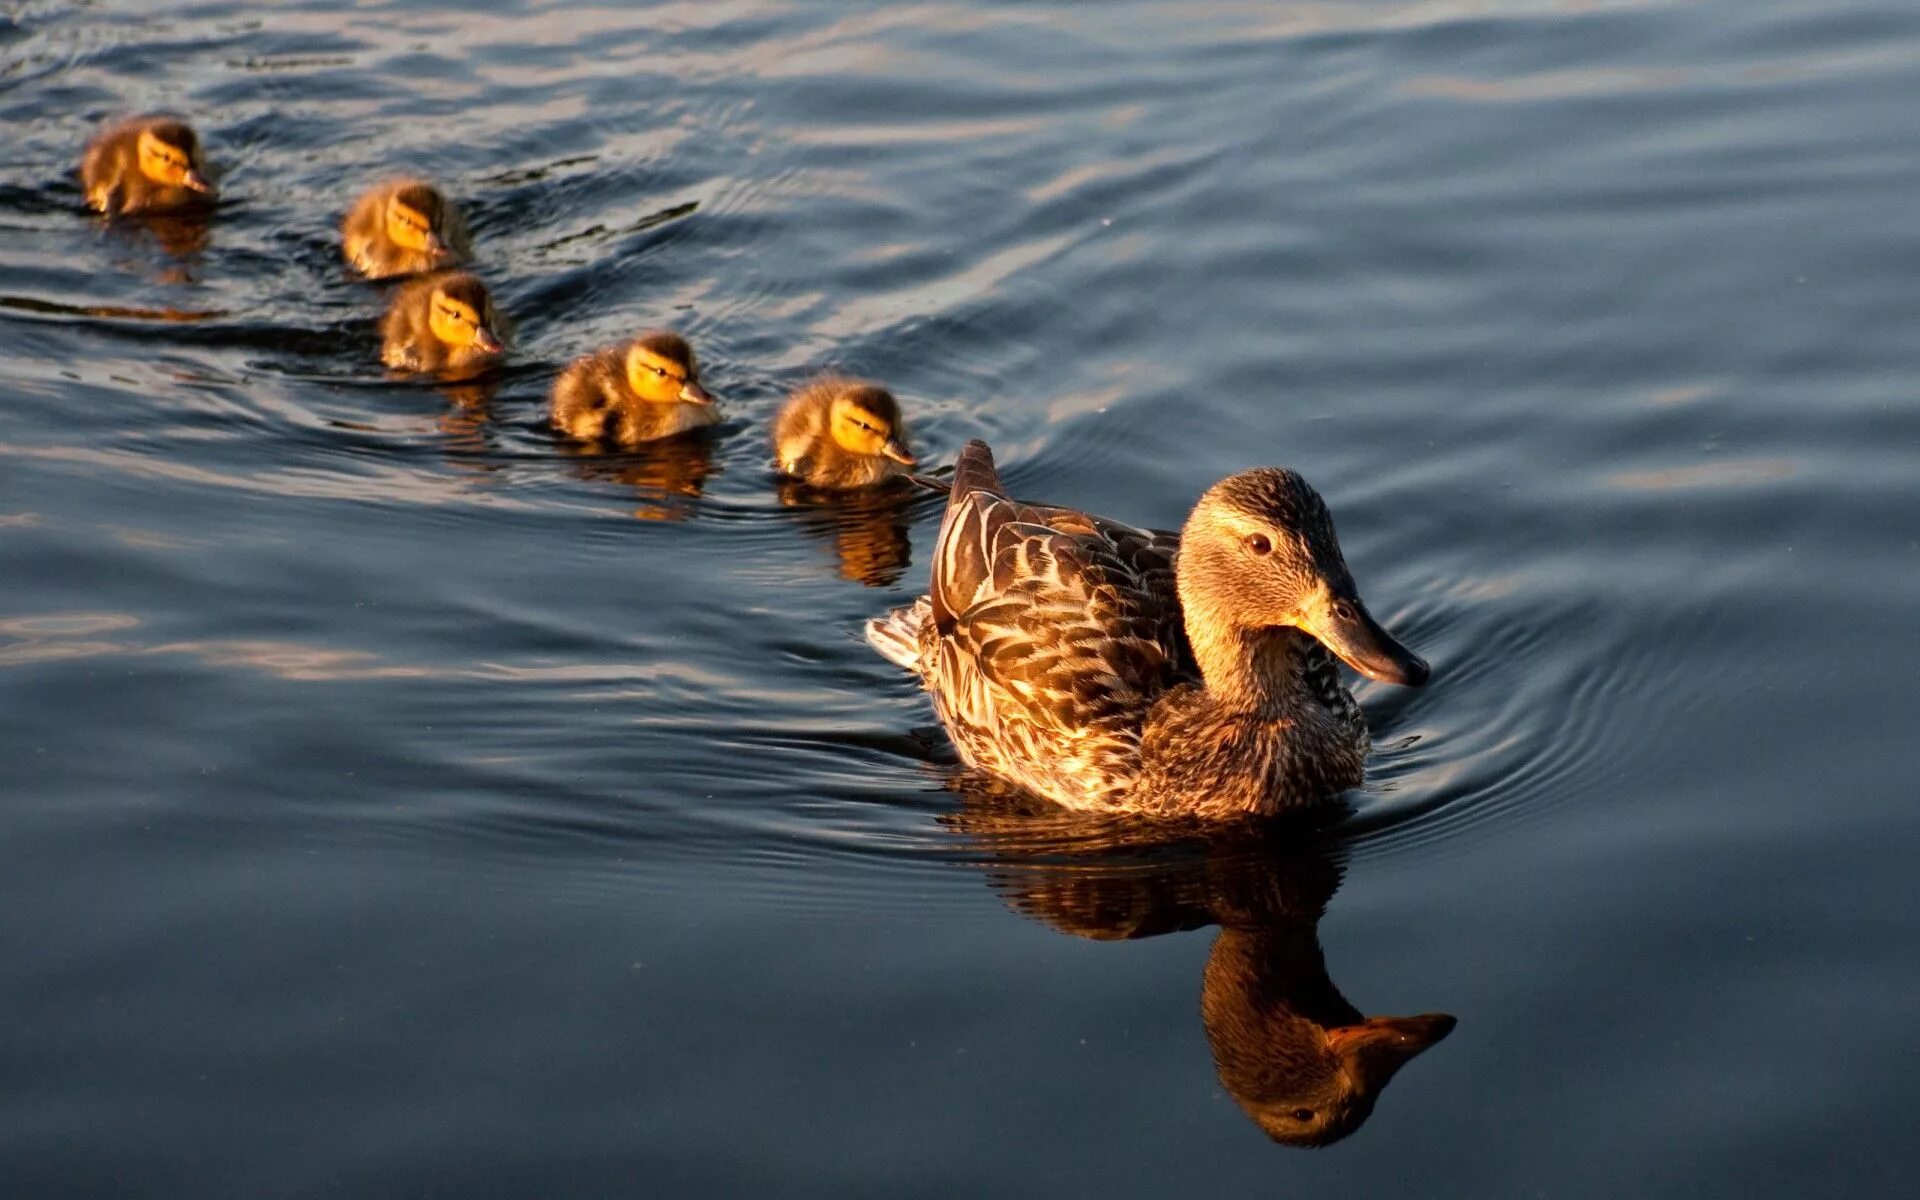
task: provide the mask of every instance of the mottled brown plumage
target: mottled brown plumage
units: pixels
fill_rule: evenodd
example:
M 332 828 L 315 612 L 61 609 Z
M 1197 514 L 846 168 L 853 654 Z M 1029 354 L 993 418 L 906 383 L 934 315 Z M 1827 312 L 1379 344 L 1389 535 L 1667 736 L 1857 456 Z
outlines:
M 866 381 L 830 376 L 817 380 L 795 392 L 776 420 L 773 441 L 779 469 L 788 477 L 823 489 L 846 490 L 872 486 L 898 477 L 917 461 L 911 452 L 898 402 L 889 391 Z
M 411 178 L 390 180 L 374 186 L 359 197 L 342 222 L 343 253 L 351 267 L 369 278 L 378 279 L 445 269 L 471 262 L 472 253 L 467 227 L 458 208 L 430 183 Z
M 1015 502 L 1001 488 L 989 449 L 976 440 L 957 462 L 926 598 L 869 624 L 869 638 L 883 653 L 920 674 L 964 759 L 1069 808 L 1222 819 L 1269 815 L 1319 802 L 1360 783 L 1370 739 L 1361 713 L 1334 670 L 1328 650 L 1375 679 L 1417 686 L 1426 680 L 1427 665 L 1392 639 L 1361 605 L 1322 500 L 1296 473 L 1266 467 L 1230 477 L 1203 494 L 1180 534 L 1139 529 L 1070 509 Z
M 395 291 L 381 325 L 383 341 L 382 362 L 398 370 L 454 376 L 474 374 L 501 361 L 512 331 L 502 315 L 498 313 L 483 282 L 468 272 L 451 272 L 415 278 Z
M 92 208 L 110 215 L 166 212 L 208 205 L 217 191 L 197 136 L 190 126 L 176 118 L 155 115 L 130 118 L 105 127 L 91 140 L 83 156 L 80 171 L 87 202 Z
M 576 440 L 631 447 L 713 425 L 720 419 L 714 397 L 700 384 L 698 362 L 690 345 L 679 335 L 664 331 L 647 331 L 627 343 L 604 348 L 572 362 L 553 383 L 550 419 L 556 430 Z

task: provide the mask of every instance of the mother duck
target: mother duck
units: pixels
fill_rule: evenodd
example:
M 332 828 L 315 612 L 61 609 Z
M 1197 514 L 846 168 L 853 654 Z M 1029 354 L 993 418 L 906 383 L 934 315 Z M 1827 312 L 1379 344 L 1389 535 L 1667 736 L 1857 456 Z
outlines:
M 920 675 L 963 759 L 1070 809 L 1220 820 L 1266 816 L 1315 804 L 1362 782 L 1370 739 L 1360 708 L 1338 678 L 1332 654 L 1371 679 L 1414 687 L 1428 680 L 1429 666 L 1380 627 L 1359 599 L 1322 497 L 1294 471 L 1263 467 L 1227 477 L 1202 495 L 1179 534 L 1136 528 L 1076 510 L 1018 502 L 1007 496 L 986 443 L 975 440 L 959 455 L 934 559 L 928 596 L 869 622 L 868 639 L 883 655 Z

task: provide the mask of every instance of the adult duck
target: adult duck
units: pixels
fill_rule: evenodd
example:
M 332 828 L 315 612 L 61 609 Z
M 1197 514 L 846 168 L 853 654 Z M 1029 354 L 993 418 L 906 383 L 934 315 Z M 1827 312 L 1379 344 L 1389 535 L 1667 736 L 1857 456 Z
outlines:
M 1338 677 L 1333 655 L 1374 680 L 1418 687 L 1429 677 L 1429 666 L 1380 627 L 1360 600 L 1322 497 L 1294 471 L 1259 467 L 1219 481 L 1200 498 L 1179 534 L 1140 529 L 1072 509 L 1015 502 L 1001 485 L 989 447 L 974 440 L 958 458 L 925 598 L 868 623 L 868 638 L 882 654 L 919 674 L 964 760 L 1071 809 L 1214 819 L 1258 817 L 1313 805 L 1362 782 L 1370 738 L 1361 711 Z

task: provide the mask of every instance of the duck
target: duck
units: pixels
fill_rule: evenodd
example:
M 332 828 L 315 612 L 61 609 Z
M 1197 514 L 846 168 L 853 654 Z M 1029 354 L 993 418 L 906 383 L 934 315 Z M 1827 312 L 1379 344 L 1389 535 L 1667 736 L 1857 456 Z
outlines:
M 381 324 L 383 364 L 405 371 L 456 375 L 475 373 L 501 360 L 511 331 L 495 307 L 486 286 L 477 276 L 466 272 L 450 272 L 418 277 L 396 290 Z
M 165 114 L 132 117 L 104 127 L 89 143 L 82 158 L 80 172 L 88 206 L 108 215 L 167 212 L 206 205 L 216 197 L 218 190 L 206 163 L 200 141 L 190 124 Z
M 829 490 L 853 490 L 885 483 L 904 475 L 918 461 L 909 448 L 899 403 L 889 391 L 869 381 L 828 375 L 795 391 L 776 419 L 772 437 L 778 466 L 783 475 L 814 487 Z
M 1216 483 L 1199 498 L 1179 533 L 1143 529 L 1069 508 L 1018 502 L 1008 497 L 987 444 L 976 439 L 957 458 L 925 596 L 868 622 L 867 639 L 883 655 L 919 676 L 963 761 L 1068 809 L 1171 819 L 1248 820 L 1310 809 L 1361 783 L 1371 739 L 1361 711 L 1334 668 L 1335 657 L 1373 680 L 1418 688 L 1430 677 L 1429 665 L 1388 633 L 1368 612 L 1345 563 L 1326 502 L 1297 472 L 1272 466 L 1240 472 Z
M 468 230 L 458 209 L 433 185 L 417 178 L 400 178 L 377 184 L 361 195 L 346 215 L 341 228 L 344 254 L 350 266 L 370 279 L 383 279 L 455 267 L 471 262 L 472 253 Z
M 556 379 L 551 394 L 551 423 L 557 431 L 572 439 L 631 447 L 713 425 L 719 420 L 715 397 L 701 385 L 695 352 L 681 335 L 663 329 L 643 331 L 628 342 L 606 347 L 573 361 Z

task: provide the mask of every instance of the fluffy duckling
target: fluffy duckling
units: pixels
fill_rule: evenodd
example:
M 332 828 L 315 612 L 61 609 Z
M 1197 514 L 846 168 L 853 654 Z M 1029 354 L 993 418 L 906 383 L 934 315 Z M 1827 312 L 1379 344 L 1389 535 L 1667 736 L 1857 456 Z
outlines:
M 217 195 L 197 135 L 187 123 L 167 116 L 141 116 L 115 123 L 101 130 L 88 145 L 81 162 L 81 177 L 89 206 L 108 215 L 161 212 L 203 205 Z
M 815 487 L 840 490 L 867 487 L 899 476 L 918 462 L 909 448 L 898 402 L 890 392 L 867 381 L 828 376 L 796 391 L 777 419 L 772 437 L 780 470 L 787 475 Z
M 342 223 L 343 250 L 350 266 L 373 280 L 419 273 L 461 265 L 472 260 L 468 230 L 458 209 L 430 184 L 416 179 L 396 179 L 374 186 L 358 199 Z
M 665 331 L 646 331 L 627 344 L 607 347 L 574 361 L 557 379 L 552 389 L 551 418 L 554 427 L 569 437 L 630 447 L 715 424 L 719 420 L 714 397 L 700 384 L 698 364 L 691 346 L 679 335 Z
M 382 361 L 389 367 L 417 372 L 472 373 L 498 362 L 506 349 L 507 326 L 497 312 L 485 285 L 471 273 L 453 272 L 421 277 L 402 286 L 395 293 L 381 325 L 383 340 Z

